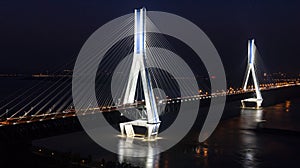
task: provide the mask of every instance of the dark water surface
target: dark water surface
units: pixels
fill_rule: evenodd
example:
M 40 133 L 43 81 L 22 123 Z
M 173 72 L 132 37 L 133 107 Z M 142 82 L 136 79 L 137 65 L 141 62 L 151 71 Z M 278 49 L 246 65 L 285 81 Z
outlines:
M 57 151 L 78 153 L 82 156 L 92 156 L 93 160 L 98 161 L 103 159 L 115 161 L 126 162 L 143 167 L 285 167 L 289 165 L 297 166 L 300 155 L 300 123 L 300 99 L 287 100 L 283 103 L 278 104 L 258 110 L 241 110 L 240 116 L 221 121 L 211 137 L 206 142 L 200 143 L 195 141 L 199 133 L 199 130 L 194 130 L 190 136 L 172 148 L 158 155 L 152 156 L 150 150 L 148 157 L 141 158 L 137 157 L 127 157 L 111 153 L 103 149 L 93 142 L 84 132 L 80 132 L 37 140 L 32 143 L 36 146 L 45 147 Z M 265 124 L 265 128 L 280 129 L 279 132 L 258 131 L 253 130 L 259 122 L 266 120 Z M 295 134 L 288 134 L 287 130 L 292 130 Z M 120 149 L 125 147 L 120 145 Z

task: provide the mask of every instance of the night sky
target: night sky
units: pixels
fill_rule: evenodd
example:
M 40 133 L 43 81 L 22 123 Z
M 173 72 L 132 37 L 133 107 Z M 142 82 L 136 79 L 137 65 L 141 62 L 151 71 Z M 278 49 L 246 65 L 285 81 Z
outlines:
M 179 15 L 188 19 L 200 27 L 208 36 L 212 40 L 222 59 L 227 74 L 232 77 L 245 71 L 245 60 L 247 56 L 247 39 L 254 37 L 264 64 L 269 72 L 283 71 L 284 72 L 300 72 L 299 60 L 300 52 L 299 42 L 300 36 L 300 1 L 294 0 L 209 0 L 197 0 L 193 1 L 187 0 L 113 0 L 106 1 L 94 0 L 18 0 L 1 0 L 0 5 L 0 73 L 36 73 L 50 71 L 54 71 L 58 67 L 65 64 L 76 57 L 87 38 L 97 29 L 107 22 L 119 16 L 133 12 L 133 8 L 138 8 L 144 6 L 149 10 L 165 11 Z

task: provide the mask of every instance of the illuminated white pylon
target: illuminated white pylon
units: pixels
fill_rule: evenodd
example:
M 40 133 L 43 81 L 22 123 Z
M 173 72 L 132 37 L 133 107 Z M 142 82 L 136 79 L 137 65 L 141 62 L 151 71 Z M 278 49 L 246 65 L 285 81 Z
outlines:
M 133 60 L 130 71 L 129 75 L 129 79 L 127 85 L 123 102 L 125 104 L 134 103 L 134 99 L 136 91 L 137 85 L 138 76 L 140 73 L 142 82 L 144 95 L 145 99 L 145 103 L 147 115 L 147 121 L 142 120 L 138 120 L 120 124 L 121 133 L 124 135 L 124 128 L 126 132 L 126 128 L 125 125 L 134 125 L 143 126 L 147 127 L 148 131 L 148 138 L 152 135 L 157 135 L 160 122 L 156 102 L 152 87 L 151 78 L 149 72 L 147 68 L 146 45 L 146 11 L 145 7 L 140 9 L 135 9 L 134 14 L 134 47 Z
M 252 102 L 256 103 L 256 108 L 260 108 L 263 100 L 260 90 L 259 85 L 256 74 L 255 67 L 254 63 L 255 63 L 256 48 L 255 46 L 254 39 L 248 41 L 248 64 L 245 76 L 245 81 L 243 85 L 243 90 L 245 91 L 247 90 L 247 86 L 250 74 L 251 72 L 255 89 L 256 97 L 254 98 L 250 98 L 242 100 L 241 99 L 242 107 L 245 108 L 246 106 L 245 102 Z

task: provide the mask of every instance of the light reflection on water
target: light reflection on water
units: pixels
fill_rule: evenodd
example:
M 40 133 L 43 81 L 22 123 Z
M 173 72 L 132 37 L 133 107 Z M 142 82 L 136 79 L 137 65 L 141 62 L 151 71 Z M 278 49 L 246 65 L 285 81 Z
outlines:
M 128 138 L 121 138 L 119 139 L 118 150 L 118 161 L 121 163 L 134 163 L 142 167 L 149 168 L 154 168 L 159 167 L 159 154 L 155 155 L 157 153 L 159 153 L 159 149 L 160 150 L 156 144 L 158 142 L 154 141 L 143 141 L 139 139 L 138 140 L 130 137 L 126 137 Z M 134 141 L 138 141 L 139 145 L 143 145 L 145 148 L 142 150 L 137 151 L 134 147 Z M 142 156 L 146 156 L 147 157 L 142 157 Z
M 242 128 L 252 128 L 256 126 L 258 122 L 264 121 L 263 120 L 263 110 L 261 109 L 241 109 L 241 113 L 240 118 L 241 122 L 239 126 Z
M 300 99 L 288 101 L 272 106 L 257 110 L 241 109 L 240 116 L 224 120 L 220 122 L 217 128 L 209 139 L 202 143 L 194 141 L 199 135 L 199 129 L 193 130 L 190 136 L 172 148 L 158 155 L 152 155 L 160 148 L 149 148 L 145 151 L 136 152 L 131 147 L 135 140 L 128 138 L 121 138 L 118 145 L 119 151 L 119 155 L 113 154 L 104 154 L 110 155 L 119 162 L 124 162 L 146 168 L 187 167 L 277 167 L 285 166 L 288 161 L 291 164 L 296 164 L 300 153 L 300 136 L 288 136 L 279 134 L 257 133 L 250 129 L 256 128 L 258 122 L 265 121 L 265 127 L 300 131 L 300 125 L 298 124 L 300 120 Z M 65 144 L 58 147 L 59 141 L 64 142 L 68 142 L 68 136 L 64 138 L 52 138 L 50 143 L 49 139 L 36 141 L 35 145 L 42 145 L 50 148 L 63 150 L 63 146 L 68 146 Z M 83 142 L 86 140 L 81 140 L 79 146 L 83 146 L 91 154 L 93 149 L 99 150 L 96 144 L 91 145 Z M 76 145 L 67 147 L 76 151 Z M 134 156 L 128 157 L 123 155 L 130 153 Z M 101 151 L 96 158 L 102 158 Z M 147 154 L 147 157 L 139 157 L 137 156 Z M 146 145 L 151 145 L 152 141 Z
M 239 165 L 245 167 L 258 167 L 260 160 L 256 155 L 258 153 L 257 148 L 250 144 L 256 144 L 256 140 L 252 133 L 248 132 L 244 137 L 243 132 L 240 136 L 240 129 L 252 128 L 256 126 L 257 122 L 263 121 L 263 109 L 254 110 L 246 109 L 242 109 L 239 117 L 222 122 L 221 124 L 211 138 L 205 142 L 201 143 L 195 143 L 187 142 L 180 144 L 172 150 L 163 153 L 159 155 L 154 155 L 153 157 L 153 148 L 148 148 L 148 151 L 142 151 L 144 152 L 148 152 L 149 155 L 145 158 L 135 157 L 126 157 L 121 154 L 130 153 L 134 151 L 131 147 L 132 142 L 133 144 L 133 139 L 129 138 L 125 139 L 121 139 L 119 145 L 119 163 L 128 162 L 143 167 L 150 168 L 165 167 L 170 164 L 164 164 L 164 162 L 160 162 L 160 157 L 162 157 L 167 154 L 172 163 L 177 161 L 175 154 L 176 155 L 184 157 L 188 156 L 197 159 L 192 163 L 186 163 L 186 160 L 180 160 L 189 167 L 198 167 L 199 165 L 202 167 L 209 167 L 211 164 L 211 158 L 220 158 L 224 157 L 233 160 L 235 160 L 235 163 L 230 165 Z M 172 167 L 181 167 L 181 164 L 172 164 Z M 237 143 L 231 140 L 231 138 L 237 139 L 234 141 L 241 141 Z M 169 163 L 169 160 L 165 160 L 165 163 Z M 240 144 L 241 148 L 235 145 Z M 141 156 L 144 154 L 140 152 Z M 159 150 L 157 147 L 155 150 Z M 230 147 L 232 145 L 235 147 Z M 137 155 L 139 154 L 133 153 Z

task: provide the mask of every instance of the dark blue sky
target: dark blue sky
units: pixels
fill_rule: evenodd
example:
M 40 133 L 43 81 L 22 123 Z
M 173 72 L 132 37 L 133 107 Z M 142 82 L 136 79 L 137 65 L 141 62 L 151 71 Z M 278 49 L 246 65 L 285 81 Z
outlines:
M 265 66 L 268 71 L 281 71 L 300 72 L 299 60 L 300 52 L 299 42 L 300 36 L 300 2 L 296 0 L 208 0 L 197 0 L 193 1 L 187 0 L 113 0 L 106 1 L 93 0 L 2 0 L 0 6 L 0 73 L 30 73 L 50 71 L 65 63 L 71 59 L 76 57 L 86 39 L 98 28 L 102 25 L 111 20 L 122 15 L 132 12 L 134 8 L 145 6 L 149 10 L 156 10 L 170 12 L 186 18 L 198 25 L 210 38 L 215 45 L 223 61 L 227 74 L 233 75 L 237 72 L 244 71 L 244 65 L 247 52 L 247 39 L 254 37 Z

